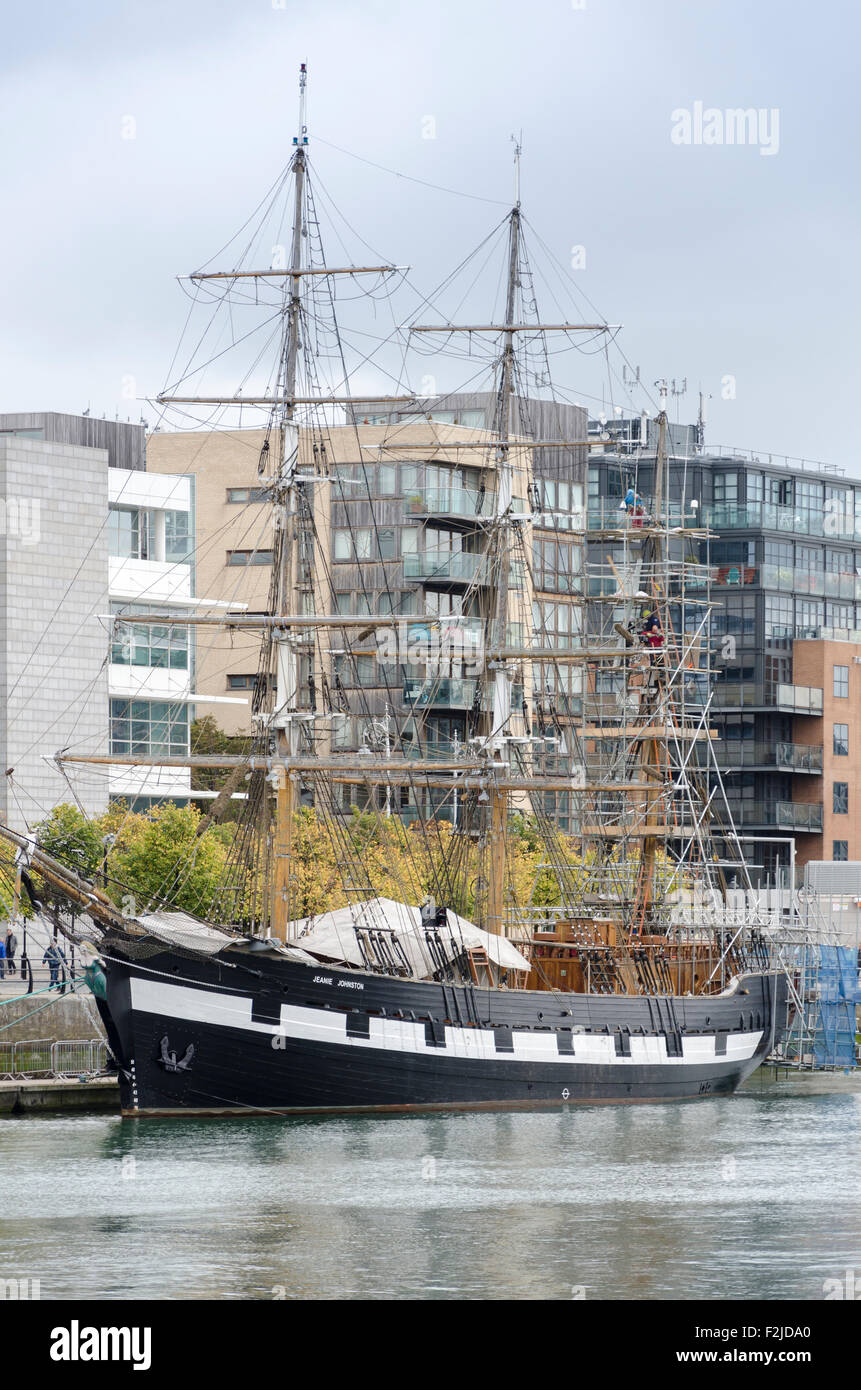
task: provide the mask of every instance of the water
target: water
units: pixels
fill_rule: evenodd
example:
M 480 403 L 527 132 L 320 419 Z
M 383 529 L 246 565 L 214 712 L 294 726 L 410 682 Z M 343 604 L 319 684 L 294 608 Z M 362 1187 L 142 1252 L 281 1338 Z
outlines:
M 688 1104 L 574 1108 L 566 1112 L 333 1119 L 124 1120 L 108 1115 L 8 1118 L 0 1121 L 0 1278 L 40 1278 L 42 1299 L 208 1298 L 607 1299 L 822 1299 L 824 1281 L 854 1269 L 861 1283 L 861 1091 L 814 1095 L 788 1082 L 725 1099 Z

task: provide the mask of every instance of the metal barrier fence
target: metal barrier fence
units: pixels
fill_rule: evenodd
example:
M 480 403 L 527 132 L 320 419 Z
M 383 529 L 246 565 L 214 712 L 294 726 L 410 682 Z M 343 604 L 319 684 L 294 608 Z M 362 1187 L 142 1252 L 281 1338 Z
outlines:
M 8 1043 L 0 1042 L 0 1079 L 11 1079 L 29 1076 L 73 1076 L 98 1073 L 106 1067 L 107 1045 L 101 1040 L 67 1040 L 37 1039 Z

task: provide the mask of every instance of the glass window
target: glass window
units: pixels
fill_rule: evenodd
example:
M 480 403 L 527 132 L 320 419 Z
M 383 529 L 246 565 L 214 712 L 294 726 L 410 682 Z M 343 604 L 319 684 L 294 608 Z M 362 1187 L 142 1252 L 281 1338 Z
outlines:
M 841 665 L 833 665 L 833 693 L 835 698 L 848 698 L 849 694 L 849 667 Z
M 380 529 L 364 528 L 334 529 L 334 560 L 369 560 L 394 558 L 395 552 L 395 533 L 393 529 Z
M 840 628 L 849 629 L 854 628 L 854 604 L 831 601 L 826 601 L 826 626 L 832 628 Z
M 735 502 L 738 498 L 738 473 L 715 473 L 714 478 L 714 503 Z
M 835 723 L 833 726 L 833 752 L 835 756 L 848 756 L 849 750 L 849 745 L 848 724 L 842 723 Z
M 381 465 L 378 469 L 378 491 L 380 495 L 388 495 L 396 493 L 397 488 L 396 477 L 396 469 L 394 465 Z
M 782 542 L 767 540 L 764 547 L 764 560 L 766 564 L 793 567 L 793 547 L 791 542 Z
M 189 512 L 182 510 L 165 510 L 165 559 L 170 562 L 184 562 L 190 558 L 191 550 L 191 541 L 189 525 Z
M 833 784 L 833 814 L 848 814 L 848 802 L 849 786 L 848 782 L 839 782 L 835 781 Z
M 108 518 L 108 536 L 109 554 L 113 557 L 143 559 L 147 559 L 149 552 L 149 515 L 147 511 L 135 508 L 127 508 L 110 506 Z
M 855 568 L 852 552 L 830 549 L 826 549 L 826 570 L 831 573 L 853 574 Z
M 833 840 L 833 860 L 839 862 L 844 861 L 848 861 L 848 841 L 844 840 Z
M 765 595 L 765 635 L 766 639 L 789 637 L 793 635 L 793 601 L 790 596 L 778 595 Z
M 747 501 L 750 503 L 763 501 L 763 478 L 762 474 L 756 473 L 747 473 Z
M 823 553 L 821 547 L 809 546 L 799 544 L 796 548 L 796 567 L 802 570 L 820 572 L 823 568 Z
M 226 489 L 226 499 L 228 504 L 239 504 L 252 502 L 259 503 L 267 501 L 269 497 L 268 489 L 261 487 L 235 487 Z
M 823 502 L 823 484 L 807 479 L 796 479 L 795 498 L 798 509 L 812 510 L 821 510 Z
M 227 552 L 227 566 L 264 566 L 273 564 L 274 554 L 272 550 L 239 550 Z
M 792 479 L 769 476 L 765 481 L 767 500 L 774 505 L 781 506 L 787 506 L 792 505 L 793 495 Z
M 378 678 L 376 658 L 369 655 L 344 655 L 336 658 L 336 673 L 342 686 L 347 687 L 366 687 L 384 683 Z
M 189 669 L 189 630 L 186 626 L 137 624 L 132 621 L 119 621 L 120 618 L 132 620 L 135 613 L 151 612 L 151 607 L 113 604 L 111 610 L 117 618 L 112 635 L 111 662 L 122 665 L 176 669 Z M 170 616 L 182 616 L 175 612 Z
M 815 633 L 824 625 L 824 605 L 822 600 L 814 599 L 800 599 L 796 600 L 796 635 L 803 633 Z
M 111 752 L 116 755 L 129 754 L 145 756 L 181 756 L 189 752 L 188 710 L 186 704 L 172 704 L 160 701 L 112 699 L 110 703 L 111 717 Z

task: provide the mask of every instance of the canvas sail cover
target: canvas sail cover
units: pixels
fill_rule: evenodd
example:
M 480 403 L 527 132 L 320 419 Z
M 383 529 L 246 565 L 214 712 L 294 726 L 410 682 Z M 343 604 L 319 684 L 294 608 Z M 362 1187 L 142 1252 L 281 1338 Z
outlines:
M 530 971 L 530 963 L 508 939 L 487 932 L 449 909 L 446 914 L 446 927 L 428 927 L 423 923 L 420 908 L 378 897 L 311 918 L 301 919 L 290 924 L 288 939 L 315 957 L 362 967 L 366 959 L 357 934 L 387 933 L 405 957 L 415 978 L 422 979 L 432 975 L 438 967 L 426 938 L 428 930 L 439 939 L 448 960 L 453 960 L 471 947 L 483 947 L 491 961 L 503 970 Z

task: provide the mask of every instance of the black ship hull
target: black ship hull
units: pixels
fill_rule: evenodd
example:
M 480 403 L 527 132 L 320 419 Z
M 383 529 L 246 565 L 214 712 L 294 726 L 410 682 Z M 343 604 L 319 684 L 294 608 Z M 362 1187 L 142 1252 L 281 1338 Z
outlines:
M 544 991 L 507 991 L 420 982 L 290 962 L 272 955 L 229 952 L 224 958 L 199 960 L 166 952 L 141 961 L 106 955 L 106 997 L 98 1002 L 118 1066 L 124 1115 L 295 1113 L 526 1108 L 584 1103 L 686 1100 L 730 1094 L 759 1065 L 781 1035 L 786 1007 L 785 980 L 780 975 L 752 973 L 741 976 L 721 995 L 691 997 L 558 994 Z

